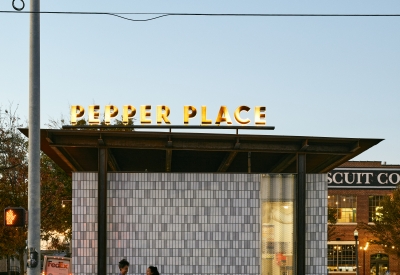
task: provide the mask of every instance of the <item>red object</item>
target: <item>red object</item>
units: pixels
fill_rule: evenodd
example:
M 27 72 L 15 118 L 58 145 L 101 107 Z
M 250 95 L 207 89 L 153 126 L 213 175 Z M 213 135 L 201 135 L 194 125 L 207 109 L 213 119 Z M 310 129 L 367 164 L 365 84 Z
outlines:
M 278 266 L 282 266 L 286 264 L 286 256 L 281 253 L 278 253 L 275 255 L 276 263 Z

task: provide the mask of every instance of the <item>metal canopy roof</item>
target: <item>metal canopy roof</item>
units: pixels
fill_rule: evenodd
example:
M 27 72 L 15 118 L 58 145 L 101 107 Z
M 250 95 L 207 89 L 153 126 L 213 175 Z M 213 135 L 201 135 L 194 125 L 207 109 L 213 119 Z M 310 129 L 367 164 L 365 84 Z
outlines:
M 326 137 L 288 136 L 233 134 L 156 132 L 132 131 L 120 131 L 111 128 L 98 130 L 70 130 L 41 129 L 41 150 L 57 163 L 64 170 L 69 173 L 73 171 L 98 171 L 98 148 L 108 148 L 108 171 L 135 172 L 182 172 L 273 173 L 296 173 L 296 164 L 297 154 L 306 154 L 306 173 L 326 173 L 382 141 L 381 139 L 336 138 Z M 20 129 L 22 133 L 28 136 L 28 129 Z

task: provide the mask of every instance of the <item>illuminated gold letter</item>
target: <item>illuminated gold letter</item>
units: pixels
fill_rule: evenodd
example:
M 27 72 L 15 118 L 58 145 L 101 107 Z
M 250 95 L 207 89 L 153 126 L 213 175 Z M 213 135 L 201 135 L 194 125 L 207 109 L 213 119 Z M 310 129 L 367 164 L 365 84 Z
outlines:
M 99 116 L 99 112 L 95 112 L 99 110 L 99 105 L 90 105 L 89 108 L 89 121 L 88 119 L 89 124 L 100 124 Z
M 207 125 L 212 123 L 213 122 L 209 119 L 207 119 L 206 111 L 207 107 L 206 106 L 202 106 L 202 120 L 201 124 Z
M 265 115 L 266 107 L 258 106 L 256 106 L 255 109 L 255 124 L 258 125 L 265 125 L 266 123 L 266 121 L 261 119 L 265 119 Z
M 219 125 L 222 122 L 226 122 L 228 124 L 232 124 L 232 122 L 226 106 L 221 106 L 215 122 L 215 124 Z
M 72 105 L 71 108 L 71 125 L 76 125 L 76 119 L 83 116 L 84 114 L 84 108 L 82 106 L 78 105 Z
M 193 106 L 184 106 L 184 124 L 189 124 L 189 118 L 192 118 L 196 116 L 197 112 L 196 108 Z M 190 114 L 189 112 L 190 110 Z
M 136 110 L 134 106 L 130 105 L 124 105 L 123 108 L 123 124 L 126 125 L 129 123 L 129 118 L 133 118 L 135 116 L 136 112 Z
M 168 117 L 170 113 L 170 108 L 168 106 L 162 105 L 158 105 L 157 108 L 157 124 L 161 124 L 163 119 L 166 124 L 170 124 Z M 165 112 L 165 113 L 163 112 L 164 110 Z
M 118 108 L 116 106 L 112 105 L 106 105 L 105 108 L 105 112 L 104 117 L 105 115 L 104 121 L 105 119 L 105 124 L 108 125 L 110 124 L 110 118 L 112 117 L 116 117 L 118 114 Z
M 235 110 L 234 114 L 235 120 L 240 124 L 246 124 L 250 123 L 250 119 L 246 118 L 248 119 L 243 119 L 240 117 L 240 113 L 241 111 L 245 111 L 247 112 L 251 109 L 247 106 L 240 106 Z
M 151 116 L 151 113 L 146 111 L 151 110 L 151 106 L 149 105 L 141 105 L 140 108 L 140 116 L 141 124 L 151 124 L 151 119 L 146 117 Z

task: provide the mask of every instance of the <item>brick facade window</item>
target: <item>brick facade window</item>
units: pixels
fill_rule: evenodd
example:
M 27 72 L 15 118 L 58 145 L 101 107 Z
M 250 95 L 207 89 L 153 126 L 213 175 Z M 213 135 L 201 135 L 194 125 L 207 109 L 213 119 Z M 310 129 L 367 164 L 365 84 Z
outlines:
M 373 222 L 377 219 L 375 218 L 379 218 L 377 215 L 377 210 L 381 208 L 381 204 L 385 196 L 369 196 L 369 222 Z
M 339 223 L 355 223 L 356 221 L 356 213 L 357 197 L 354 195 L 330 195 L 332 196 L 328 196 L 328 207 L 331 208 L 336 209 L 336 214 L 338 224 Z
M 341 271 L 343 272 L 348 271 L 353 271 L 356 265 L 355 251 L 355 247 L 354 243 L 342 244 L 328 244 L 328 271 Z

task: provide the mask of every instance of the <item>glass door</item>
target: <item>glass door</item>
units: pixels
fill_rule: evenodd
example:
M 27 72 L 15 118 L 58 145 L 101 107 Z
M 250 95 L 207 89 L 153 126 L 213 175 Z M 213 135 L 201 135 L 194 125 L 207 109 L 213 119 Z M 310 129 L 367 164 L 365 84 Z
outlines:
M 389 259 L 388 255 L 379 253 L 377 254 L 371 255 L 370 268 L 370 275 L 387 275 L 389 270 Z

